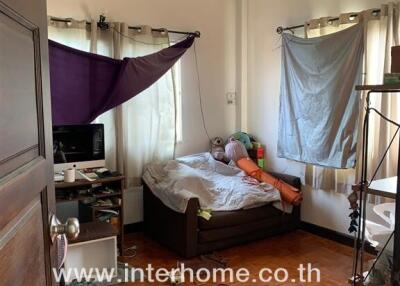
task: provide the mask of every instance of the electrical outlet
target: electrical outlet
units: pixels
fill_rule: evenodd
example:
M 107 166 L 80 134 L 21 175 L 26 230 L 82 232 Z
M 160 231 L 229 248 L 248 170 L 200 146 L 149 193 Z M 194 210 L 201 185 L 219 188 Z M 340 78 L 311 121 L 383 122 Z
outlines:
M 230 105 L 235 105 L 236 103 L 236 92 L 227 92 L 226 95 L 227 104 Z

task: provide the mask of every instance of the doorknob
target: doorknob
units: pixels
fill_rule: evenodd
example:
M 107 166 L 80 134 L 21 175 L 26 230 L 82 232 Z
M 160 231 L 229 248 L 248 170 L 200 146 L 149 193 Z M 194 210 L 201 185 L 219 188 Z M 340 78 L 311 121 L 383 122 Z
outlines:
M 57 218 L 54 214 L 53 214 L 50 219 L 50 234 L 53 244 L 58 235 L 63 235 L 65 234 L 68 240 L 74 240 L 78 237 L 80 230 L 80 226 L 79 222 L 77 218 L 68 218 L 65 224 L 62 224 Z

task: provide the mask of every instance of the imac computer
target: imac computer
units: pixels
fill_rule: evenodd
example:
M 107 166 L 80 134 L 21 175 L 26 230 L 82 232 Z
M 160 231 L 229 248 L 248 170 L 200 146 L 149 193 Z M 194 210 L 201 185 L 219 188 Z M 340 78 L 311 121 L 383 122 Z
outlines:
M 88 124 L 84 125 L 71 125 L 53 126 L 53 143 L 54 165 L 55 173 L 59 173 L 67 169 L 73 168 L 77 169 L 100 168 L 105 166 L 104 128 L 103 124 Z

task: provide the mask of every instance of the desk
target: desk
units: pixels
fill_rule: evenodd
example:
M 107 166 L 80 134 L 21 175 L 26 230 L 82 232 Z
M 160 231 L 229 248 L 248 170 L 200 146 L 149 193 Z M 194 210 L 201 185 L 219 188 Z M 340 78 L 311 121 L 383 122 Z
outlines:
M 397 176 L 393 177 L 391 177 L 383 179 L 377 180 L 372 181 L 367 191 L 368 194 L 370 194 L 384 197 L 394 199 L 396 199 L 397 185 Z
M 117 239 L 120 255 L 124 256 L 124 217 L 123 213 L 124 199 L 124 181 L 125 177 L 121 175 L 103 178 L 99 178 L 93 181 L 82 179 L 77 180 L 71 183 L 63 182 L 55 182 L 56 203 L 74 202 L 74 201 L 78 203 L 79 214 L 78 217 L 82 225 L 86 223 L 95 222 L 99 220 L 99 216 L 104 215 L 104 210 L 113 210 L 119 213 L 116 227 L 118 232 L 117 235 Z M 96 205 L 95 203 L 100 200 L 110 200 L 113 204 L 103 205 Z M 103 228 L 97 228 L 96 224 L 90 225 L 90 232 L 93 232 L 95 228 L 97 232 L 101 232 Z M 81 228 L 81 233 L 76 241 L 80 241 L 83 235 L 85 230 Z

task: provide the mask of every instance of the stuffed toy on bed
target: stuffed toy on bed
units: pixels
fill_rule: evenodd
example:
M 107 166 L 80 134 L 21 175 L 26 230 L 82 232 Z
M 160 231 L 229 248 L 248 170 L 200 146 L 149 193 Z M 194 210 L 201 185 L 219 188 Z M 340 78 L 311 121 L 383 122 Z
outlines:
M 229 138 L 233 138 L 239 141 L 244 145 L 247 150 L 249 150 L 253 148 L 252 139 L 252 137 L 248 134 L 244 132 L 237 132 L 230 136 L 232 137 Z M 229 139 L 228 142 L 229 144 Z M 253 140 L 254 142 L 254 139 Z
M 220 137 L 215 137 L 211 142 L 211 150 L 210 152 L 214 159 L 219 161 L 228 162 L 229 160 L 226 156 L 225 154 L 224 143 L 223 139 Z

